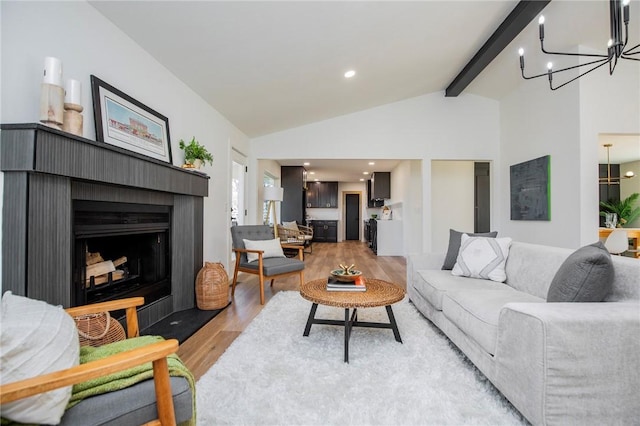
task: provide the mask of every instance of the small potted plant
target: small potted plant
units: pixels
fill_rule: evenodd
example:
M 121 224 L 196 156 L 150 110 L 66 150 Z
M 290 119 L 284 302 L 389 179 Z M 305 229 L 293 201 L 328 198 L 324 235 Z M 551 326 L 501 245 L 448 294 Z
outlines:
M 212 165 L 213 157 L 203 145 L 202 145 L 193 137 L 191 141 L 187 144 L 181 139 L 179 142 L 179 146 L 184 152 L 184 159 L 185 163 L 182 167 L 189 168 L 200 168 L 205 161 Z

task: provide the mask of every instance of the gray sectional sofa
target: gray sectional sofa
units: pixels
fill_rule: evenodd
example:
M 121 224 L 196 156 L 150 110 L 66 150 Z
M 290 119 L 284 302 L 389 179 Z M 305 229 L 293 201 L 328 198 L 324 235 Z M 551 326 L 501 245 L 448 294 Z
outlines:
M 602 303 L 546 303 L 547 292 L 556 272 L 573 250 L 516 242 L 512 242 L 506 264 L 506 283 L 455 276 L 448 270 L 441 270 L 445 254 L 408 255 L 407 274 L 407 293 L 415 307 L 448 337 L 531 423 L 538 425 L 572 424 L 581 425 L 640 424 L 640 260 L 616 256 L 612 258 L 615 274 L 613 287 Z

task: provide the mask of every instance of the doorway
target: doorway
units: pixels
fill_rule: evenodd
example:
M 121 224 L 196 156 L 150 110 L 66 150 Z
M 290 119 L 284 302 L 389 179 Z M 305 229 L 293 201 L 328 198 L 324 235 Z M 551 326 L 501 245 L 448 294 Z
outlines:
M 474 220 L 474 232 L 479 233 L 483 233 L 490 232 L 490 162 L 475 162 L 474 165 L 475 183 L 474 188 L 474 209 L 475 213 Z
M 232 163 L 231 195 L 231 213 L 230 211 L 231 226 L 242 225 L 244 224 L 244 218 L 246 214 L 246 210 L 244 201 L 245 197 L 245 178 L 246 166 L 233 160 Z
M 360 240 L 360 208 L 361 202 L 359 193 L 347 193 L 345 196 L 345 240 Z

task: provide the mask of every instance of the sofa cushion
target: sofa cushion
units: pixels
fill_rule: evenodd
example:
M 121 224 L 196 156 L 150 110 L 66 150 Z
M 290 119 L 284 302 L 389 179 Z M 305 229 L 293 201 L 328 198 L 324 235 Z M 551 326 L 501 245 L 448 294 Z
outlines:
M 417 292 L 421 294 L 434 308 L 441 311 L 443 296 L 448 292 L 453 291 L 510 289 L 506 284 L 485 280 L 454 276 L 448 270 L 419 270 L 417 274 L 419 277 L 413 285 Z
M 0 346 L 0 375 L 3 384 L 10 383 L 73 367 L 79 363 L 79 338 L 74 320 L 59 306 L 54 306 L 42 301 L 15 295 L 7 291 L 2 298 Z M 58 424 L 71 396 L 72 386 L 61 388 L 1 405 L 2 417 L 21 423 Z
M 288 258 L 285 257 L 281 258 L 269 258 L 263 259 L 263 273 L 267 276 L 271 276 L 296 271 L 303 270 L 305 265 L 303 261 L 293 258 Z M 255 262 L 241 263 L 242 267 L 258 271 L 259 265 L 259 261 L 253 261 Z
M 493 281 L 502 282 L 506 281 L 505 264 L 509 253 L 509 249 L 511 242 L 511 238 L 470 237 L 466 234 L 462 235 L 460 250 L 456 262 L 451 272 L 453 275 L 485 279 L 489 279 Z
M 445 258 L 444 262 L 441 269 L 446 270 L 451 270 L 455 264 L 459 251 L 461 243 L 461 237 L 464 232 L 460 232 L 452 229 L 450 229 L 450 233 L 448 249 Z M 468 233 L 466 234 L 473 237 L 477 236 L 480 237 L 493 237 L 493 238 L 497 236 L 497 231 L 486 233 Z
M 614 270 L 610 254 L 602 242 L 598 242 L 585 246 L 577 250 L 568 257 L 559 268 L 551 283 L 547 296 L 547 302 L 602 302 L 611 290 L 614 277 Z
M 500 312 L 504 305 L 511 302 L 544 303 L 544 299 L 521 292 L 505 286 L 505 288 L 496 290 L 486 289 L 448 292 L 443 298 L 443 314 L 463 332 L 477 343 L 491 355 L 495 354 Z

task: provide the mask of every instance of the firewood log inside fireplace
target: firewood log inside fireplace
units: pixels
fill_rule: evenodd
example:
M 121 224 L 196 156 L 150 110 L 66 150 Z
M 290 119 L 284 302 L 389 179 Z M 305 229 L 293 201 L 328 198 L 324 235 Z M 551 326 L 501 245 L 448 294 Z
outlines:
M 94 277 L 94 285 L 104 284 L 109 282 L 109 273 L 111 273 L 111 281 L 116 281 L 125 277 L 125 271 L 115 268 L 124 265 L 127 261 L 125 255 L 114 260 L 103 260 L 103 259 L 100 253 L 91 253 L 87 252 L 86 259 L 86 285 L 89 286 L 91 281 L 91 277 Z

